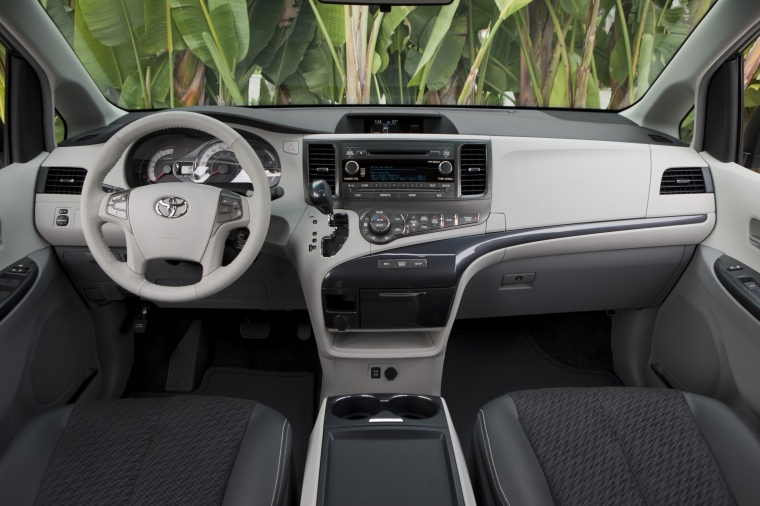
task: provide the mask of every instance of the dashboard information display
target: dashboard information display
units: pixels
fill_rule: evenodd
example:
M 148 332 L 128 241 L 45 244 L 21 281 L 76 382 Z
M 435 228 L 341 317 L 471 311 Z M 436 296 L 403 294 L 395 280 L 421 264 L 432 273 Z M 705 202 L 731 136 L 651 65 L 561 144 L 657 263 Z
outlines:
M 345 176 L 343 181 L 368 182 L 388 182 L 411 183 L 440 182 L 454 182 L 453 174 L 444 175 L 439 173 L 439 166 L 443 161 L 416 161 L 394 160 L 385 162 L 373 161 L 358 161 L 360 171 L 354 176 Z

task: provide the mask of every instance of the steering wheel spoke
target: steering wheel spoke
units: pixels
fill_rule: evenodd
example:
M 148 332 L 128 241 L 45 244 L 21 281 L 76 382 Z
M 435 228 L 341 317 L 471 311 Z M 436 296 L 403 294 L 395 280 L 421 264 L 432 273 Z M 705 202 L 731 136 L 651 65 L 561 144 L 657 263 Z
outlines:
M 104 194 L 99 205 L 98 215 L 103 222 L 112 223 L 119 225 L 131 234 L 131 227 L 129 219 L 129 198 L 131 190 L 117 192 Z
M 204 277 L 220 268 L 222 263 L 225 244 L 230 231 L 239 228 L 250 227 L 250 210 L 248 198 L 232 192 L 224 190 L 219 196 L 216 218 L 211 238 L 200 262 L 202 266 Z

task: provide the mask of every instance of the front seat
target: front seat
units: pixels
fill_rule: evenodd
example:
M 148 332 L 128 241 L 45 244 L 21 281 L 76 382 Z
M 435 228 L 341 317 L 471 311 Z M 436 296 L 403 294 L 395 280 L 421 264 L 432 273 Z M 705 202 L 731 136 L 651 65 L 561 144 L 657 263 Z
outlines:
M 275 411 L 254 401 L 238 399 L 197 396 L 168 397 L 97 401 L 65 406 L 38 416 L 17 432 L 0 456 L 0 503 L 10 505 L 117 505 L 140 504 L 264 505 L 283 504 L 289 491 L 291 432 L 289 421 Z
M 583 389 L 551 389 L 515 392 L 496 399 L 480 409 L 474 430 L 473 449 L 475 480 L 479 505 L 610 505 L 614 504 L 649 505 L 760 505 L 760 440 L 755 432 L 725 405 L 711 398 L 673 390 L 623 387 Z

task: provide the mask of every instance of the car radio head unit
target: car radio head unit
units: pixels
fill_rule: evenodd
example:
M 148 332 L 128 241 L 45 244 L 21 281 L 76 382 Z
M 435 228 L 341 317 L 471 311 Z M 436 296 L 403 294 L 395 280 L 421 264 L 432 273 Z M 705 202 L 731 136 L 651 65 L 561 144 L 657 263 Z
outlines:
M 368 142 L 360 144 L 344 145 L 341 151 L 341 176 L 343 197 L 347 199 L 380 199 L 389 198 L 395 200 L 426 198 L 452 199 L 456 197 L 457 167 L 457 145 L 449 143 L 431 144 L 402 143 L 396 144 L 384 142 L 380 145 Z

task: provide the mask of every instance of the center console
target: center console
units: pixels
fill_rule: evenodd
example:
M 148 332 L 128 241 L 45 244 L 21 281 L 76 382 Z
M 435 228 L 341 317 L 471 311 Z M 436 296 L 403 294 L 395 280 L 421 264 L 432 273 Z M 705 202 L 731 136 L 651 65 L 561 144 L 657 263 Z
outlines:
M 422 140 L 392 138 L 375 141 L 378 136 L 362 138 L 305 141 L 305 159 L 310 186 L 323 179 L 339 201 L 339 208 L 355 211 L 359 218 L 359 230 L 348 230 L 349 235 L 359 233 L 364 240 L 374 245 L 383 246 L 402 239 L 425 235 L 433 242 L 435 233 L 482 224 L 490 214 L 490 145 L 488 139 L 437 136 Z M 389 255 L 382 258 L 361 258 L 348 261 L 330 271 L 322 282 L 323 312 L 327 328 L 338 330 L 425 329 L 445 327 L 457 284 L 456 261 L 453 255 L 439 254 L 428 255 L 424 253 Z
M 312 485 L 304 488 L 301 504 L 315 504 L 323 506 L 339 506 L 360 504 L 368 506 L 402 505 L 406 504 L 446 506 L 473 504 L 471 486 L 457 437 L 450 425 L 450 419 L 443 400 L 435 396 L 374 394 L 333 397 L 326 399 L 310 444 L 310 458 L 307 464 L 307 481 Z

